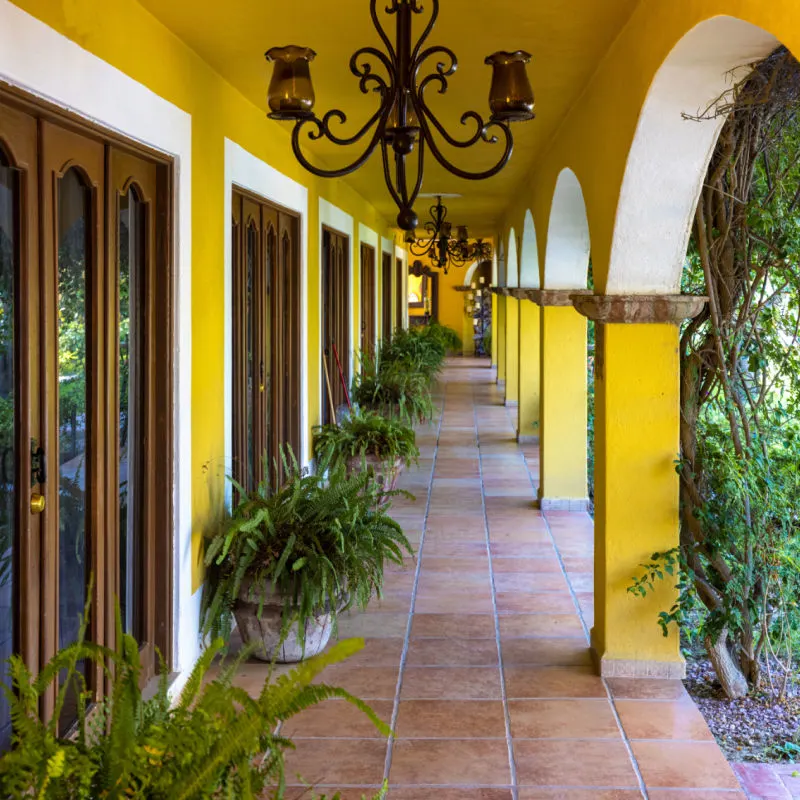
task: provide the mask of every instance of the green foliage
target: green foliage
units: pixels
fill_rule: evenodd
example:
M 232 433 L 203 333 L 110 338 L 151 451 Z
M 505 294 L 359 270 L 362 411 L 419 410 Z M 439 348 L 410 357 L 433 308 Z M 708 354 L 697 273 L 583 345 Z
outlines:
M 337 466 L 355 457 L 373 456 L 384 462 L 393 463 L 400 458 L 407 466 L 417 461 L 419 454 L 415 441 L 415 434 L 412 428 L 397 419 L 387 418 L 378 413 L 369 411 L 355 411 L 338 425 L 332 424 L 314 427 L 313 454 L 319 463 L 328 466 Z
M 11 707 L 14 727 L 13 748 L 0 758 L 0 794 L 4 797 L 30 797 L 39 800 L 129 800 L 241 800 L 258 796 L 278 800 L 285 796 L 284 752 L 293 747 L 291 740 L 276 733 L 279 723 L 324 700 L 338 697 L 358 707 L 385 736 L 390 732 L 367 705 L 341 688 L 314 682 L 326 667 L 346 659 L 363 647 L 363 640 L 347 640 L 276 678 L 270 669 L 257 698 L 232 684 L 236 673 L 248 651 L 220 669 L 212 680 L 209 672 L 212 662 L 224 647 L 221 639 L 214 642 L 196 665 L 176 703 L 171 702 L 167 671 L 163 666 L 155 694 L 145 701 L 140 686 L 139 644 L 122 630 L 117 612 L 117 650 L 110 650 L 85 641 L 86 624 L 82 622 L 79 640 L 58 653 L 37 676 L 31 674 L 20 657 L 13 656 L 9 663 L 13 685 L 3 687 Z M 108 697 L 96 705 L 91 717 L 81 712 L 75 736 L 57 735 L 58 712 L 48 724 L 39 719 L 39 701 L 62 674 L 67 676 L 59 692 L 59 705 L 64 699 L 67 686 L 76 681 L 82 686 L 80 710 L 90 698 L 78 666 L 82 660 L 100 667 L 112 687 Z
M 424 372 L 414 369 L 407 360 L 382 361 L 383 348 L 377 359 L 362 353 L 361 370 L 354 378 L 350 397 L 361 409 L 375 412 L 408 425 L 430 421 L 433 416 L 434 408 L 430 392 L 431 377 Z
M 301 638 L 307 622 L 323 609 L 333 615 L 353 605 L 364 609 L 374 593 L 381 594 L 385 561 L 401 564 L 404 552 L 413 552 L 399 524 L 389 516 L 383 501 L 397 492 L 383 492 L 369 472 L 348 474 L 344 464 L 332 467 L 326 476 L 307 474 L 293 460 L 284 459 L 285 482 L 273 493 L 264 482 L 249 494 L 237 486 L 242 500 L 207 544 L 205 561 L 209 569 L 202 604 L 202 631 L 213 636 L 228 639 L 232 626 L 232 612 L 245 579 L 249 579 L 262 608 L 264 589 L 270 586 L 284 598 L 284 623 L 297 619 Z
M 418 374 L 424 377 L 427 385 L 434 381 L 441 371 L 446 355 L 446 345 L 434 335 L 426 335 L 427 326 L 417 328 L 396 330 L 390 341 L 381 344 L 376 361 L 386 370 Z

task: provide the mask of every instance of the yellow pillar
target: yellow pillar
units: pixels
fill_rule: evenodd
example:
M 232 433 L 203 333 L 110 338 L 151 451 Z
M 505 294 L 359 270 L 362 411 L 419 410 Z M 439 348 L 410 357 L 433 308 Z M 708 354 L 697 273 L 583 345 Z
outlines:
M 587 506 L 587 321 L 571 305 L 567 305 L 569 292 L 542 291 L 540 356 L 541 360 L 540 477 L 539 499 L 542 510 L 585 510 Z
M 659 612 L 670 610 L 676 601 L 675 578 L 667 577 L 642 599 L 627 592 L 633 577 L 644 573 L 640 564 L 649 562 L 652 553 L 669 551 L 679 545 L 679 481 L 674 467 L 679 449 L 679 330 L 675 324 L 601 324 L 597 326 L 598 367 L 596 374 L 595 469 L 595 607 L 596 613 L 592 644 L 604 676 L 679 678 L 685 674 L 676 627 L 672 625 L 666 638 L 657 624 Z
M 497 340 L 497 381 L 500 386 L 504 388 L 506 376 L 506 342 L 505 338 L 506 330 L 506 297 L 502 295 L 497 295 L 497 310 L 496 323 L 494 326 L 494 330 Z
M 508 296 L 505 300 L 505 316 L 506 322 L 505 329 L 506 355 L 505 374 L 506 378 L 505 391 L 505 399 L 506 405 L 515 405 L 519 399 L 519 308 L 520 302 L 516 297 Z
M 498 310 L 498 296 L 492 293 L 491 302 L 492 306 L 491 327 L 491 360 L 492 366 L 497 366 L 498 362 L 498 351 L 499 353 L 497 325 L 499 311 Z
M 538 441 L 540 416 L 540 306 L 529 300 L 520 300 L 519 305 L 519 399 L 517 432 L 520 443 Z

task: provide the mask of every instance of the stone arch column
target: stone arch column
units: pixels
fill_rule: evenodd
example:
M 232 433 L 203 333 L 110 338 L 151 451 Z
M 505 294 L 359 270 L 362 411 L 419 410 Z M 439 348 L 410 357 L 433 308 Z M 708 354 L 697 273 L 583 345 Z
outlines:
M 642 600 L 625 591 L 640 564 L 654 552 L 665 552 L 679 545 L 679 482 L 673 466 L 679 454 L 679 322 L 699 312 L 703 301 L 677 295 L 698 196 L 724 119 L 688 120 L 684 115 L 700 115 L 746 73 L 746 66 L 771 52 L 777 44 L 774 37 L 744 21 L 721 16 L 704 21 L 684 35 L 658 69 L 642 108 L 628 158 L 617 210 L 605 295 L 575 298 L 576 307 L 597 322 L 595 450 L 595 624 L 591 639 L 602 674 L 632 677 L 682 677 L 684 669 L 676 630 L 665 638 L 656 623 L 659 612 L 670 609 L 677 597 L 671 581 L 664 581 Z
M 513 293 L 507 293 L 503 298 L 505 309 L 506 380 L 505 389 L 505 405 L 513 407 L 517 407 L 519 398 L 519 367 L 520 363 L 519 342 L 519 310 L 520 301 Z M 515 290 L 519 285 L 519 271 L 517 237 L 512 227 L 508 236 L 506 263 L 506 288 Z
M 541 308 L 540 334 L 541 391 L 540 410 L 540 476 L 539 499 L 542 510 L 587 510 L 587 401 L 586 378 L 587 320 L 576 312 L 570 299 L 570 293 L 586 290 L 590 248 L 589 227 L 582 190 L 577 177 L 570 169 L 564 169 L 558 176 L 552 202 L 547 237 L 543 288 L 532 293 Z

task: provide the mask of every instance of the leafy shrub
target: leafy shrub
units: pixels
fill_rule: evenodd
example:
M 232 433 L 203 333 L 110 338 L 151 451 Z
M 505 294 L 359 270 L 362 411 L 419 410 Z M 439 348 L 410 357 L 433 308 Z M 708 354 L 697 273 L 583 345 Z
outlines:
M 242 500 L 207 544 L 206 564 L 209 568 L 202 604 L 202 632 L 228 639 L 232 626 L 232 612 L 245 579 L 250 579 L 254 589 L 270 586 L 285 598 L 285 622 L 296 618 L 301 636 L 307 624 L 320 609 L 332 614 L 335 623 L 336 613 L 354 605 L 364 609 L 374 593 L 381 593 L 385 561 L 401 564 L 404 550 L 410 553 L 412 549 L 399 524 L 390 517 L 381 501 L 387 497 L 368 472 L 348 474 L 343 464 L 331 469 L 326 476 L 306 474 L 293 459 L 284 459 L 285 483 L 272 494 L 265 482 L 248 494 L 238 486 Z
M 314 454 L 319 463 L 331 466 L 336 466 L 356 457 L 373 456 L 385 462 L 394 462 L 399 458 L 408 465 L 418 459 L 419 451 L 415 443 L 415 435 L 413 429 L 399 420 L 387 418 L 378 413 L 369 411 L 357 411 L 344 419 L 338 426 L 332 424 L 314 427 Z
M 429 387 L 431 378 L 427 375 L 410 367 L 407 361 L 388 362 L 362 355 L 361 370 L 354 378 L 351 393 L 352 400 L 363 410 L 378 412 L 384 416 L 398 420 L 408 425 L 430 421 L 433 416 L 434 409 Z
M 170 698 L 167 669 L 162 669 L 154 697 L 144 700 L 140 686 L 139 644 L 123 631 L 117 614 L 117 650 L 111 650 L 85 641 L 85 623 L 81 625 L 79 640 L 59 652 L 36 677 L 30 673 L 21 658 L 13 655 L 9 663 L 13 686 L 3 686 L 11 707 L 14 726 L 13 748 L 0 758 L 0 796 L 16 798 L 29 797 L 41 800 L 83 800 L 135 798 L 146 800 L 243 800 L 257 796 L 279 800 L 285 796 L 284 752 L 294 746 L 290 740 L 275 733 L 279 723 L 328 698 L 342 698 L 362 710 L 385 735 L 389 731 L 368 706 L 339 687 L 312 683 L 328 665 L 342 661 L 363 647 L 363 640 L 342 641 L 325 654 L 309 660 L 274 680 L 271 669 L 257 698 L 234 686 L 233 679 L 247 651 L 209 680 L 211 663 L 224 646 L 218 639 L 196 664 L 182 693 L 173 705 Z M 100 666 L 111 685 L 111 695 L 96 705 L 91 716 L 83 712 L 90 697 L 78 665 L 83 661 Z M 58 736 L 57 721 L 69 687 L 76 682 L 82 687 L 78 727 L 74 737 Z M 66 673 L 51 722 L 42 722 L 38 715 L 41 698 L 60 677 Z

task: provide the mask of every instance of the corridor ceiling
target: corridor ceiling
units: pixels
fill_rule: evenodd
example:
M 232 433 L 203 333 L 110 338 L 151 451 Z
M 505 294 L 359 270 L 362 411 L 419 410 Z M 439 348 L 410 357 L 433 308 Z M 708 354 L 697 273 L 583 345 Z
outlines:
M 534 56 L 529 70 L 536 98 L 536 120 L 514 124 L 515 147 L 509 167 L 488 181 L 474 182 L 455 178 L 427 156 L 423 193 L 456 193 L 464 196 L 447 202 L 453 224 L 469 224 L 472 235 L 489 235 L 502 217 L 510 194 L 517 190 L 541 149 L 553 135 L 639 0 L 481 0 L 441 0 L 440 18 L 427 44 L 451 47 L 460 64 L 445 95 L 429 93 L 429 104 L 451 133 L 461 135 L 460 115 L 468 109 L 487 115 L 491 68 L 484 65 L 484 56 L 499 50 L 527 50 Z M 266 93 L 270 72 L 262 54 L 270 47 L 295 44 L 313 48 L 319 54 L 312 66 L 318 116 L 334 106 L 348 114 L 347 133 L 355 131 L 378 107 L 377 96 L 361 94 L 348 66 L 352 53 L 361 46 L 381 46 L 370 20 L 368 0 L 284 0 L 167 0 L 139 0 L 142 4 L 266 114 Z M 378 150 L 367 165 L 346 179 L 392 223 L 397 211 L 385 185 Z M 480 145 L 454 153 L 450 147 L 443 148 L 446 155 L 469 170 L 486 169 L 499 155 L 500 146 Z M 343 165 L 361 151 L 311 142 L 305 151 L 323 159 L 327 167 Z M 381 13 L 386 3 L 378 0 L 379 17 L 394 41 L 394 18 Z M 423 223 L 432 202 L 421 198 L 415 207 Z M 431 0 L 422 0 L 422 20 L 427 20 Z M 288 131 L 291 124 L 274 122 Z M 417 21 L 414 34 L 422 28 Z

